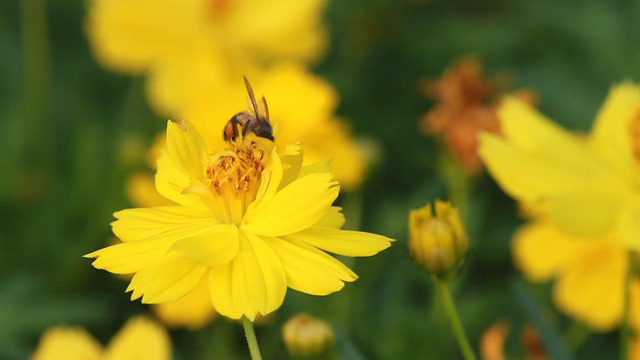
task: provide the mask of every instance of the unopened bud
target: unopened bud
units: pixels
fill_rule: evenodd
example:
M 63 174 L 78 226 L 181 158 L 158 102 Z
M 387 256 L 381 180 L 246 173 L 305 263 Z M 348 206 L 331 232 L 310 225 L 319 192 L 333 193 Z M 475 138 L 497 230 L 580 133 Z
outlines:
M 319 355 L 326 353 L 332 344 L 334 339 L 332 329 L 326 321 L 314 318 L 309 315 L 304 313 L 300 313 L 290 318 L 283 326 L 282 331 L 284 342 L 290 355 L 296 357 L 307 357 Z
M 469 242 L 457 209 L 452 207 L 450 203 L 436 200 L 435 205 L 435 214 L 433 214 L 431 205 L 427 203 L 425 207 L 410 211 L 409 228 L 409 247 L 411 256 L 432 275 L 440 279 L 445 279 L 456 273 L 468 252 Z

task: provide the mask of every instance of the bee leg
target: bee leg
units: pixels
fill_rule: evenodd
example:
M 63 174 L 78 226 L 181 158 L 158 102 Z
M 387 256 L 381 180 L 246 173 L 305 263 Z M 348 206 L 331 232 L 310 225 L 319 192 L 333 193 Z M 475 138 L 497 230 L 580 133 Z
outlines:
M 242 132 L 241 132 L 243 139 L 247 134 L 249 129 L 251 124 L 250 124 L 252 120 L 250 119 L 249 119 L 243 124 L 242 128 Z

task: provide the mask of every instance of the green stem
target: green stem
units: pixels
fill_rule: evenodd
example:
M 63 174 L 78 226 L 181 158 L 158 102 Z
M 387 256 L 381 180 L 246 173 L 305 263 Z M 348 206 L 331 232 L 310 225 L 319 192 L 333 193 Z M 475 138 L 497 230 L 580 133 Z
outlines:
M 629 340 L 631 333 L 629 320 L 630 310 L 630 288 L 632 277 L 634 270 L 634 259 L 633 252 L 629 250 L 628 257 L 628 262 L 627 271 L 624 284 L 623 313 L 620 334 L 620 349 L 621 359 L 625 360 L 629 359 Z
M 473 351 L 467 337 L 459 317 L 446 281 L 444 280 L 437 280 L 436 282 L 438 289 L 442 296 L 445 310 L 453 328 L 454 334 L 459 345 L 466 360 L 477 360 L 476 356 Z
M 252 360 L 262 360 L 262 358 L 258 344 L 253 325 L 253 323 L 245 316 L 242 317 L 242 322 L 246 337 L 251 357 Z

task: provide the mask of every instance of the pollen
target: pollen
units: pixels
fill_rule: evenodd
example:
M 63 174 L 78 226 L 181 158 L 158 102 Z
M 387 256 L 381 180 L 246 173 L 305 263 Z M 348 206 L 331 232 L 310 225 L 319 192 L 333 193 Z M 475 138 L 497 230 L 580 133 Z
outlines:
M 263 160 L 265 155 L 264 151 L 256 147 L 255 143 L 243 142 L 241 141 L 229 143 L 229 147 L 225 150 L 221 152 L 212 154 L 209 165 L 205 169 L 205 174 L 212 192 L 219 195 L 228 194 L 244 195 L 244 193 L 257 191 L 265 165 Z

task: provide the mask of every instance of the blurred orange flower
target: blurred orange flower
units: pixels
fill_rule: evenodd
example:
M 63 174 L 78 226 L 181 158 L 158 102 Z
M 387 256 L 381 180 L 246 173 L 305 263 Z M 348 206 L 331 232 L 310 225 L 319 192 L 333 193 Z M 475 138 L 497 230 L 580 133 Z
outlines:
M 505 344 L 510 332 L 510 326 L 506 321 L 500 320 L 491 325 L 484 333 L 480 341 L 480 352 L 482 360 L 504 360 L 508 358 L 505 352 Z M 526 326 L 521 333 L 521 342 L 524 349 L 526 359 L 533 360 L 544 360 L 548 358 L 542 345 L 540 337 L 537 331 L 530 326 Z
M 423 82 L 423 93 L 435 102 L 435 107 L 419 120 L 419 127 L 421 132 L 428 135 L 433 134 L 440 134 L 447 148 L 458 162 L 470 173 L 477 173 L 483 169 L 483 164 L 477 153 L 477 134 L 481 131 L 486 131 L 497 134 L 501 132 L 496 110 L 499 100 L 508 82 L 507 76 L 501 75 L 491 78 L 485 77 L 480 62 L 474 57 L 469 56 L 464 58 L 448 69 L 439 80 L 428 79 Z M 512 94 L 532 104 L 536 102 L 536 95 L 530 90 L 521 90 Z

